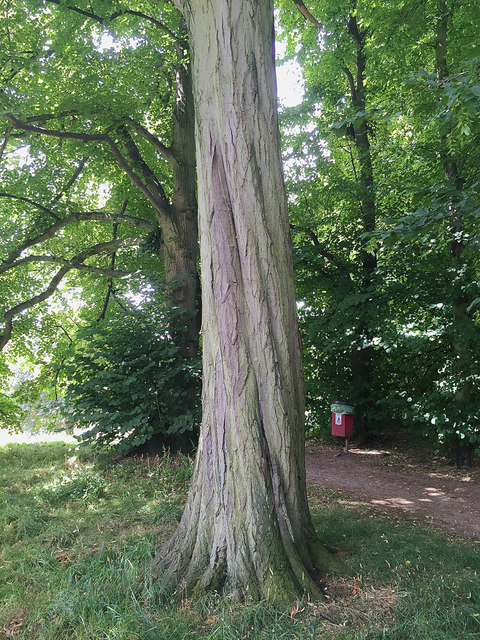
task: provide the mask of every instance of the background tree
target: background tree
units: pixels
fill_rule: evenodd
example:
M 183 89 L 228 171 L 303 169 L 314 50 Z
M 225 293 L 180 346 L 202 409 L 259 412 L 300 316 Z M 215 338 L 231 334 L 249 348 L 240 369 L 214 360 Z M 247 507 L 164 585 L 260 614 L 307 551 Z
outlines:
M 192 96 L 187 47 L 179 14 L 167 3 L 159 20 L 144 12 L 154 7 L 116 4 L 94 6 L 27 1 L 6 7 L 1 18 L 6 45 L 2 100 L 4 129 L 0 199 L 5 227 L 2 267 L 4 330 L 0 344 L 2 349 L 12 338 L 5 361 L 17 358 L 36 364 L 37 384 L 51 390 L 70 343 L 80 326 L 93 325 L 127 306 L 129 298 L 144 302 L 151 296 L 176 311 L 175 339 L 185 355 L 194 359 L 198 352 L 199 322 L 198 303 L 196 194 Z M 196 397 L 194 385 L 185 400 L 194 412 Z M 70 307 L 70 313 L 62 310 L 61 303 L 44 304 L 53 297 Z M 145 81 L 144 68 L 152 68 L 155 81 Z M 40 362 L 52 377 L 37 374 Z
M 43 156 L 43 164 L 57 160 L 59 144 L 63 156 L 84 154 L 73 182 L 83 173 L 87 163 L 98 187 L 108 191 L 114 183 L 117 192 L 127 191 L 130 209 L 134 200 L 144 210 L 153 210 L 159 230 L 155 237 L 163 267 L 168 304 L 186 309 L 184 321 L 189 330 L 185 348 L 192 356 L 197 351 L 199 319 L 196 315 L 197 279 L 196 268 L 197 246 L 194 149 L 193 142 L 193 110 L 186 49 L 177 15 L 170 10 L 164 13 L 165 24 L 141 12 L 115 4 L 113 13 L 102 16 L 75 6 L 61 8 L 28 4 L 16 7 L 17 13 L 27 9 L 36 49 L 49 51 L 44 58 L 37 56 L 39 76 L 22 66 L 9 76 L 4 101 L 6 122 L 4 152 L 12 151 L 9 142 L 26 133 L 36 136 L 36 147 Z M 141 71 L 147 64 L 157 71 L 157 82 L 147 85 L 141 78 Z M 116 162 L 139 193 L 131 195 L 123 177 L 111 163 Z M 4 17 L 6 28 L 18 22 L 18 16 L 9 8 Z M 37 170 L 28 187 L 38 191 L 40 177 Z M 25 34 L 19 30 L 17 47 L 26 46 Z M 63 209 L 69 204 L 61 201 L 62 193 L 55 202 Z M 51 101 L 54 106 L 48 113 L 41 112 Z M 9 190 L 14 184 L 11 174 L 7 174 Z M 153 122 L 154 134 L 145 126 Z M 27 152 L 33 152 L 31 137 Z M 3 197 L 17 195 L 14 190 Z M 42 200 L 37 192 L 36 202 Z
M 413 214 L 396 226 L 394 236 L 401 239 L 397 246 L 401 251 L 407 242 L 421 258 L 417 268 L 420 280 L 424 274 L 425 257 L 436 266 L 419 307 L 427 310 L 431 325 L 423 332 L 436 337 L 436 350 L 428 349 L 432 365 L 428 387 L 412 399 L 413 411 L 408 412 L 409 418 L 413 413 L 428 435 L 432 436 L 457 459 L 457 464 L 470 464 L 473 450 L 479 444 L 478 367 L 480 352 L 480 334 L 475 300 L 478 296 L 478 248 L 474 240 L 478 229 L 478 151 L 476 143 L 479 134 L 478 107 L 478 38 L 472 29 L 469 3 L 434 2 L 420 9 L 412 5 L 409 10 L 415 13 L 406 30 L 412 37 L 419 20 L 424 30 L 420 39 L 428 55 L 424 56 L 425 65 L 407 84 L 408 122 L 417 139 L 413 152 L 422 159 L 422 182 L 416 181 L 412 204 Z M 429 251 L 418 252 L 419 245 L 429 246 Z
M 478 41 L 470 3 L 430 0 L 422 4 L 407 0 L 394 7 L 387 2 L 365 2 L 295 1 L 297 12 L 289 2 L 279 2 L 288 40 L 287 55 L 300 61 L 305 80 L 305 102 L 282 115 L 298 292 L 298 310 L 304 337 L 308 430 L 318 432 L 328 428 L 331 399 L 348 399 L 357 405 L 357 433 L 375 438 L 385 425 L 431 438 L 467 463 L 478 440 L 478 164 Z M 0 284 L 5 325 L 3 361 L 23 359 L 48 364 L 55 377 L 78 325 L 93 325 L 130 299 L 141 301 L 162 289 L 166 306 L 187 308 L 184 319 L 190 337 L 183 348 L 189 356 L 197 351 L 199 314 L 193 315 L 197 293 L 193 118 L 185 24 L 169 3 L 162 3 L 160 15 L 151 3 L 69 4 L 24 0 L 2 8 L 2 120 L 0 210 L 3 228 Z
M 476 134 L 476 40 L 468 21 L 474 19 L 465 3 L 456 4 L 454 13 L 447 5 L 451 62 L 455 67 L 455 79 L 438 83 L 438 30 L 446 12 L 435 2 L 421 4 L 406 2 L 394 9 L 386 3 L 356 3 L 354 18 L 362 37 L 361 48 L 350 35 L 352 3 L 310 2 L 308 14 L 316 24 L 289 13 L 287 4 L 283 18 L 289 36 L 288 54 L 297 56 L 305 74 L 306 96 L 303 105 L 283 114 L 296 259 L 296 272 L 303 305 L 300 310 L 305 339 L 308 403 L 312 424 L 328 423 L 327 410 L 332 396 L 355 398 L 354 363 L 348 359 L 363 319 L 368 318 L 368 337 L 363 340 L 372 356 L 371 389 L 365 401 L 370 407 L 367 429 L 374 435 L 382 425 L 405 427 L 419 435 L 446 442 L 455 456 L 455 439 L 475 438 L 475 412 L 460 418 L 452 392 L 461 378 L 458 351 L 463 347 L 473 362 L 478 358 L 478 327 L 475 320 L 476 278 L 474 233 L 478 194 L 473 144 Z M 447 228 L 453 211 L 460 211 L 466 234 L 462 240 L 462 268 L 453 276 Z M 456 159 L 468 175 L 461 194 L 443 181 L 445 149 L 455 150 Z M 366 189 L 361 168 L 361 152 L 353 137 L 365 124 L 373 179 L 373 188 Z M 452 301 L 453 282 L 468 295 L 468 317 L 463 338 L 454 325 L 456 303 Z M 367 195 L 374 196 L 376 232 L 363 226 L 361 212 L 368 209 L 362 199 Z M 363 256 L 376 255 L 372 287 L 365 287 Z M 357 111 L 351 99 L 362 82 L 366 108 Z M 478 384 L 472 367 L 463 367 L 470 384 Z M 457 348 L 452 345 L 453 334 L 457 334 Z
M 379 354 L 374 345 L 375 335 L 378 331 L 380 297 L 377 282 L 377 257 L 375 248 L 366 240 L 377 227 L 377 191 L 372 143 L 376 113 L 367 88 L 367 72 L 369 25 L 363 19 L 362 7 L 352 2 L 334 3 L 318 2 L 311 4 L 310 11 L 300 2 L 300 13 L 293 17 L 286 7 L 284 22 L 289 35 L 289 51 L 296 51 L 305 74 L 307 94 L 305 104 L 299 109 L 305 129 L 301 143 L 308 154 L 309 164 L 296 173 L 293 166 L 291 191 L 297 194 L 297 201 L 292 203 L 296 222 L 293 227 L 298 248 L 298 274 L 306 275 L 312 267 L 321 279 L 326 296 L 332 312 L 327 318 L 318 319 L 318 305 L 312 305 L 311 292 L 302 287 L 302 294 L 309 298 L 303 315 L 308 344 L 311 350 L 315 349 L 315 334 L 319 332 L 329 337 L 321 351 L 337 373 L 335 383 L 323 387 L 325 391 L 330 387 L 330 401 L 336 397 L 344 397 L 355 405 L 357 435 L 363 440 L 378 432 L 383 422 L 377 406 L 382 394 L 379 372 Z M 296 154 L 298 130 L 294 127 L 289 137 L 291 149 Z M 295 115 L 284 114 L 287 128 L 295 123 Z M 312 131 L 314 125 L 324 140 L 322 145 Z M 305 364 L 315 366 L 316 358 L 307 357 Z

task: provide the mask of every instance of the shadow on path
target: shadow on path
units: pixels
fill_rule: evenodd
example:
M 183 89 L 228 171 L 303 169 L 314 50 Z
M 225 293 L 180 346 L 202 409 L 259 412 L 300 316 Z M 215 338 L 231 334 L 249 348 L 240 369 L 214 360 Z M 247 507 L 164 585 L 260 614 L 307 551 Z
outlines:
M 345 492 L 348 496 L 359 498 L 366 504 L 380 508 L 399 509 L 412 514 L 418 519 L 448 531 L 453 531 L 470 538 L 480 539 L 480 484 L 467 475 L 458 479 L 439 472 L 420 472 L 416 470 L 407 470 L 381 465 L 380 457 L 368 454 L 376 453 L 353 449 L 348 455 L 335 455 L 335 451 L 313 446 L 306 454 L 307 483 Z

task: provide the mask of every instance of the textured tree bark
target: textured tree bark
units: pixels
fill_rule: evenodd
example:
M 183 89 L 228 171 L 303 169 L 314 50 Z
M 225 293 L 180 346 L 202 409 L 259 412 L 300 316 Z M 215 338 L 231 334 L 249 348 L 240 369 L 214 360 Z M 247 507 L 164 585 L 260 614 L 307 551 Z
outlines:
M 305 590 L 317 596 L 316 573 L 333 567 L 335 563 L 318 540 L 311 523 L 306 494 L 304 454 L 304 398 L 287 209 L 282 173 L 276 110 L 273 47 L 273 17 L 271 0 L 176 0 L 188 22 L 192 52 L 195 103 L 203 322 L 203 420 L 192 486 L 180 525 L 171 539 L 159 548 L 156 558 L 156 573 L 166 589 L 228 590 L 240 598 L 284 599 Z

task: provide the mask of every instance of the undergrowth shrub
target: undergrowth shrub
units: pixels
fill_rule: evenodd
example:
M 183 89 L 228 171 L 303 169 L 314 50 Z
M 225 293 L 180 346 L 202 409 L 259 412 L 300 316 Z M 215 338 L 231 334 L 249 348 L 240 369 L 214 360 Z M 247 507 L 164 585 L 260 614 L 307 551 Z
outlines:
M 150 314 L 146 312 L 124 315 L 81 331 L 65 366 L 67 379 L 64 402 L 67 425 L 85 429 L 81 439 L 83 443 L 93 443 L 97 445 L 112 445 L 121 453 L 126 453 L 154 438 L 170 446 L 187 433 L 194 441 L 200 418 L 200 361 L 186 356 L 182 350 L 181 332 L 177 325 L 181 318 L 179 310 L 162 311 Z

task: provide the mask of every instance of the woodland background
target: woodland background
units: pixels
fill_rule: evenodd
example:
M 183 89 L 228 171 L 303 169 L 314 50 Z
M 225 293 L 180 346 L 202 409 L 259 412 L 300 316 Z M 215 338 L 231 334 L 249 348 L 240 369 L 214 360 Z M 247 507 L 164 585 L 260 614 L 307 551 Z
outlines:
M 148 445 L 181 447 L 194 440 L 200 419 L 199 304 L 197 271 L 193 131 L 188 45 L 180 16 L 168 3 L 107 1 L 15 0 L 0 10 L 0 315 L 3 319 L 0 361 L 0 426 L 11 429 L 21 426 L 82 426 L 85 440 L 116 446 L 123 452 Z M 469 464 L 480 441 L 479 221 L 480 43 L 476 3 L 450 0 L 350 1 L 312 0 L 303 13 L 289 0 L 278 0 L 276 18 L 281 64 L 295 62 L 303 75 L 303 94 L 294 108 L 279 104 L 307 393 L 307 436 L 328 436 L 332 400 L 347 400 L 355 406 L 356 435 L 363 442 L 402 431 L 431 443 L 461 464 Z

